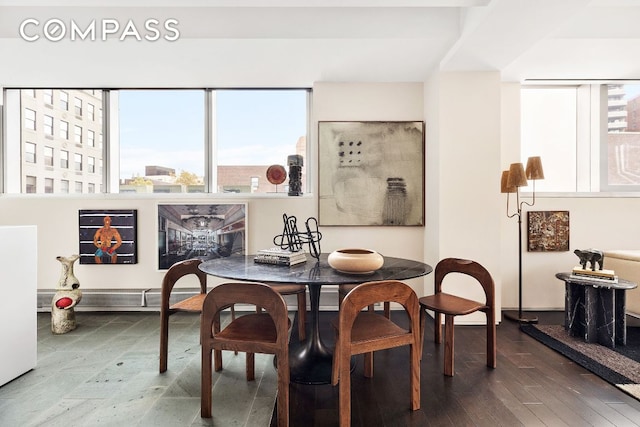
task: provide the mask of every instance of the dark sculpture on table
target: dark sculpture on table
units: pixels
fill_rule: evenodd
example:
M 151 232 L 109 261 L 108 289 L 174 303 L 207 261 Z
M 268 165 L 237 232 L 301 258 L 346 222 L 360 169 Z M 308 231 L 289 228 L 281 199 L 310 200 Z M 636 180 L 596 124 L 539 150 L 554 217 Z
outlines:
M 596 264 L 599 266 L 598 270 L 602 270 L 604 262 L 604 256 L 603 252 L 599 250 L 591 249 L 581 250 L 577 249 L 573 252 L 578 256 L 581 265 L 583 269 L 587 269 L 586 264 L 589 263 L 592 271 L 596 271 Z
M 305 221 L 306 232 L 299 232 L 297 226 L 297 218 L 294 216 L 287 216 L 287 214 L 283 214 L 284 229 L 282 234 L 275 236 L 273 240 L 274 244 L 283 249 L 294 251 L 300 251 L 305 243 L 309 245 L 309 254 L 318 260 L 321 252 L 320 243 L 322 236 L 318 229 L 318 222 L 314 217 L 310 217 Z

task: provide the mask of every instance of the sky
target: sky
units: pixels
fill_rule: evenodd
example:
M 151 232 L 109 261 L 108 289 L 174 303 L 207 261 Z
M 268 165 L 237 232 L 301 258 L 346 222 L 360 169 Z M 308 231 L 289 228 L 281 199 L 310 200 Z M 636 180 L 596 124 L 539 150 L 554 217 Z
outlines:
M 204 132 L 205 98 L 203 90 L 121 90 L 119 96 L 119 116 L 121 157 L 120 178 L 129 178 L 144 174 L 145 164 L 175 168 L 177 175 L 183 170 L 204 176 Z M 264 165 L 279 164 L 286 166 L 287 156 L 295 153 L 295 145 L 299 137 L 307 135 L 307 111 L 306 90 L 261 91 L 257 90 L 219 90 L 215 92 L 216 102 L 216 128 L 218 165 Z

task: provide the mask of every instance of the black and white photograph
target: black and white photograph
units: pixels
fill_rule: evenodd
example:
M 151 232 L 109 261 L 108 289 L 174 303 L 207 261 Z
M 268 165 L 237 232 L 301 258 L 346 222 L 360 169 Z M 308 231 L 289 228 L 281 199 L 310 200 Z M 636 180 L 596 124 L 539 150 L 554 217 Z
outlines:
M 197 258 L 204 260 L 216 259 L 230 256 L 234 254 L 244 254 L 246 246 L 246 204 L 158 204 L 158 266 L 159 270 L 165 270 L 175 263 L 186 259 Z

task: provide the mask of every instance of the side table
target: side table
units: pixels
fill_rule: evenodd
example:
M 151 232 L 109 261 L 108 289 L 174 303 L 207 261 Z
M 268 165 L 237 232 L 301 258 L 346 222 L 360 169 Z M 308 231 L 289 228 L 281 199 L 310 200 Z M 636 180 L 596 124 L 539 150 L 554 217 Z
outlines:
M 581 337 L 587 342 L 595 342 L 613 349 L 617 344 L 626 346 L 625 291 L 636 288 L 637 284 L 620 278 L 617 283 L 612 284 L 573 278 L 569 272 L 556 273 L 557 278 L 565 282 L 565 327 L 571 336 Z

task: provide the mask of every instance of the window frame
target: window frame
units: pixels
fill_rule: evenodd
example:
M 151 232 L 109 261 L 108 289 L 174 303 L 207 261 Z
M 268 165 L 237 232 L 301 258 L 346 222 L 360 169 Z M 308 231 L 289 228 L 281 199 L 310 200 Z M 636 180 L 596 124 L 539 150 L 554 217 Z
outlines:
M 71 113 L 66 120 L 55 116 L 53 127 L 54 137 L 71 143 L 71 126 L 75 126 L 75 119 L 86 119 L 88 105 L 93 106 L 93 119 L 102 130 L 91 140 L 83 135 L 81 144 L 86 148 L 81 157 L 91 156 L 99 150 L 102 157 L 96 156 L 95 175 L 101 175 L 100 182 L 87 183 L 86 189 L 91 189 L 91 183 L 100 194 L 120 194 L 119 183 L 119 170 L 120 152 L 115 130 L 118 122 L 117 111 L 113 102 L 120 90 L 144 90 L 132 88 L 89 89 L 94 92 L 98 91 L 102 92 L 102 103 L 93 104 L 71 92 L 77 90 L 89 91 L 86 89 L 64 88 L 53 88 L 53 103 L 60 109 Z M 216 91 L 271 90 L 295 90 L 304 92 L 305 99 L 305 133 L 300 135 L 305 137 L 305 195 L 311 195 L 313 191 L 312 183 L 316 168 L 311 147 L 311 130 L 312 126 L 311 107 L 313 93 L 311 87 L 271 88 L 188 88 L 192 90 L 203 90 L 205 97 L 204 139 L 203 143 L 205 159 L 204 172 L 204 196 L 224 198 L 231 196 L 229 193 L 217 192 L 216 181 L 218 164 L 213 155 L 215 144 L 213 133 L 215 126 L 213 116 Z M 5 88 L 2 93 L 5 105 L 2 118 L 6 123 L 11 121 L 13 126 L 18 126 L 17 136 L 18 146 L 23 145 L 21 128 L 25 128 L 26 110 L 33 112 L 33 131 L 37 131 L 42 112 L 38 107 L 37 111 L 21 106 L 20 99 L 20 91 L 35 93 L 35 89 L 17 87 Z M 10 169 L 3 178 L 1 192 L 11 194 L 24 194 L 23 181 L 27 178 L 21 173 L 19 165 Z M 55 145 L 53 164 L 46 167 L 67 171 L 76 170 L 75 163 L 71 165 L 71 152 L 62 148 L 67 146 L 63 144 L 61 148 Z M 14 117 L 15 113 L 9 114 L 7 91 L 18 92 L 9 98 L 17 99 L 19 124 L 7 119 L 8 116 Z M 243 192 L 233 197 L 287 197 L 287 192 L 270 193 L 257 193 Z M 12 129 L 10 136 L 0 140 L 0 145 L 7 145 L 7 140 L 15 138 L 16 131 Z M 181 196 L 191 197 L 195 194 L 185 191 L 181 193 L 170 193 L 170 197 Z M 12 148 L 2 160 L 6 164 L 16 149 Z M 55 181 L 53 185 L 55 195 L 60 183 Z M 182 90 L 178 88 L 159 88 L 156 90 Z M 81 170 L 83 174 L 88 173 L 83 164 Z M 55 121 L 58 121 L 58 131 L 56 136 Z M 281 162 L 286 168 L 286 158 Z M 41 191 L 36 190 L 36 194 L 45 194 Z M 158 193 L 154 193 L 154 197 L 161 197 Z M 65 150 L 67 155 L 66 162 L 64 158 Z M 252 179 L 249 173 L 247 180 Z

